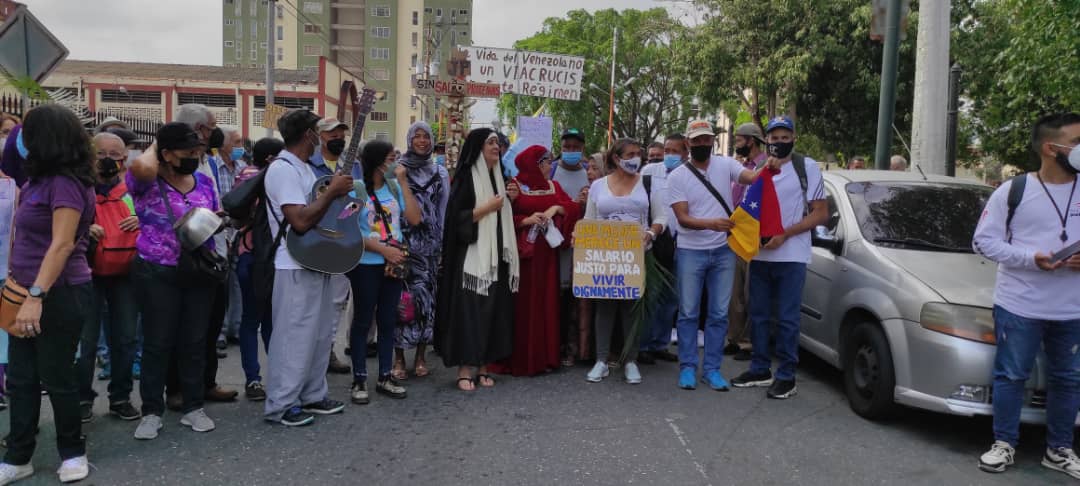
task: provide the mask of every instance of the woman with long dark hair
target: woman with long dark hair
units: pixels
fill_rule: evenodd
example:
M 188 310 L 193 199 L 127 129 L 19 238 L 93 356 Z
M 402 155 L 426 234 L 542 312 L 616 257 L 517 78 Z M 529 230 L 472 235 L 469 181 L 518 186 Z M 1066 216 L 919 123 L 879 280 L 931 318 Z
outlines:
M 406 273 L 402 273 L 407 259 L 407 248 L 402 245 L 403 239 L 401 228 L 403 220 L 414 226 L 421 223 L 421 212 L 409 186 L 405 168 L 395 162 L 392 144 L 376 140 L 367 142 L 361 153 L 362 170 L 367 208 L 361 219 L 361 229 L 369 235 L 364 242 L 366 250 L 358 266 L 348 273 L 354 299 L 354 311 L 350 336 L 352 350 L 364 350 L 372 318 L 376 319 L 378 334 L 378 359 L 379 365 L 376 392 L 393 398 L 405 398 L 406 390 L 391 375 L 394 343 L 391 339 L 398 318 L 398 306 Z M 364 352 L 355 351 L 351 354 L 353 367 L 354 381 L 351 391 L 351 400 L 358 404 L 368 404 L 366 357 Z
M 27 296 L 16 317 L 9 346 L 8 391 L 10 402 L 10 429 L 4 461 L 0 466 L 0 485 L 30 476 L 35 471 L 30 463 L 36 444 L 36 432 L 40 415 L 42 385 L 48 391 L 56 426 L 57 447 L 63 463 L 57 472 L 62 483 L 87 478 L 89 471 L 81 425 L 75 356 L 84 323 L 91 322 L 94 297 L 91 272 L 87 259 L 88 235 L 95 213 L 94 173 L 90 141 L 78 118 L 68 109 L 56 104 L 46 104 L 30 111 L 15 143 L 29 180 L 23 187 L 14 222 L 15 229 L 10 261 L 10 277 Z
M 513 293 L 517 292 L 520 275 L 518 251 L 510 199 L 516 192 L 507 190 L 500 162 L 501 154 L 496 132 L 483 128 L 470 131 L 463 146 L 446 213 L 443 254 L 445 271 L 441 277 L 436 318 L 436 348 L 447 367 L 458 367 L 457 387 L 463 391 L 474 391 L 476 385 L 493 388 L 495 381 L 488 373 L 488 365 L 509 356 L 513 350 L 514 314 Z
M 421 377 L 428 375 L 425 358 L 426 346 L 432 342 L 439 266 L 443 244 L 443 226 L 450 187 L 449 174 L 445 167 L 435 164 L 433 160 L 433 131 L 429 125 L 421 121 L 413 124 L 407 132 L 408 150 L 400 157 L 400 163 L 406 168 L 406 178 L 412 192 L 415 196 L 421 215 L 420 223 L 413 224 L 407 220 L 402 223 L 404 235 L 409 248 L 408 263 L 410 271 L 405 281 L 405 289 L 408 293 L 414 306 L 414 320 L 399 322 L 395 332 L 395 360 L 392 372 L 395 379 L 401 380 L 406 378 L 404 349 L 415 348 L 414 367 L 414 376 Z
M 143 417 L 134 434 L 136 439 L 149 440 L 158 436 L 165 407 L 163 397 L 170 354 L 175 354 L 183 400 L 181 424 L 197 432 L 208 432 L 216 427 L 204 410 L 206 342 L 215 287 L 204 280 L 186 275 L 179 268 L 182 249 L 172 223 L 194 208 L 202 208 L 217 212 L 219 205 L 212 179 L 197 171 L 205 145 L 189 125 L 174 121 L 163 126 L 156 134 L 156 157 L 137 159 L 125 176 L 141 225 L 141 232 L 136 243 L 137 256 L 132 268 L 144 325 L 144 352 L 140 391 Z M 214 242 L 212 237 L 204 243 L 205 248 L 212 251 Z

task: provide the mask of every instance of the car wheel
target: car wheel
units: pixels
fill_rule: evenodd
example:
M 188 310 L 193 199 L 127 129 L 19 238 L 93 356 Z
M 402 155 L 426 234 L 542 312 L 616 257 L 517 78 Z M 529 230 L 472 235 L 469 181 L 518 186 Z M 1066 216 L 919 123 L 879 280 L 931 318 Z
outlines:
M 888 418 L 896 411 L 894 399 L 895 377 L 891 350 L 883 332 L 876 323 L 863 322 L 856 325 L 846 342 L 843 365 L 845 389 L 852 410 L 862 417 L 873 420 Z

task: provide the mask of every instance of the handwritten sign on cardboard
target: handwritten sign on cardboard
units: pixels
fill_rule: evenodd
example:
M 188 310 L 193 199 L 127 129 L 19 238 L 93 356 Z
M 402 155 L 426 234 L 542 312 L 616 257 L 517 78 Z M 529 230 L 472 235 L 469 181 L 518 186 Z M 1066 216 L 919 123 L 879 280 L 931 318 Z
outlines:
M 644 288 L 645 264 L 641 224 L 630 222 L 582 220 L 575 225 L 573 280 L 573 293 L 575 297 L 582 298 L 625 300 L 634 300 L 642 297 Z

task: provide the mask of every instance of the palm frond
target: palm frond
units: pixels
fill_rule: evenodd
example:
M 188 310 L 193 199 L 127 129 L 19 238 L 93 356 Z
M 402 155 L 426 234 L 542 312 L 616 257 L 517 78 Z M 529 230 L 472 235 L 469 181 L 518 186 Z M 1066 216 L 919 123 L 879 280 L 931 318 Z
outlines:
M 674 284 L 674 276 L 658 262 L 651 252 L 645 252 L 645 274 L 643 296 L 634 303 L 631 312 L 632 325 L 625 339 L 620 358 L 620 362 L 625 362 L 633 349 L 637 349 L 639 337 L 650 324 L 651 320 L 663 299 L 675 295 Z

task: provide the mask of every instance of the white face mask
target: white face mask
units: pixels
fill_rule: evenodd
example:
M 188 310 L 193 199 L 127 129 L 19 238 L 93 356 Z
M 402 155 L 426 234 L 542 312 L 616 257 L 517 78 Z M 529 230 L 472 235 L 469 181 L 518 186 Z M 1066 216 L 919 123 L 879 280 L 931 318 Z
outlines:
M 1073 171 L 1080 172 L 1080 144 L 1072 147 L 1068 153 L 1065 160 L 1067 161 L 1068 165 L 1072 167 Z M 1064 148 L 1070 148 L 1069 146 L 1058 144 L 1050 144 L 1054 146 Z M 1057 158 L 1060 160 L 1064 154 L 1059 154 Z
M 634 158 L 624 160 L 620 159 L 619 164 L 622 169 L 627 172 L 632 174 L 637 173 L 641 165 L 641 157 L 632 157 Z

